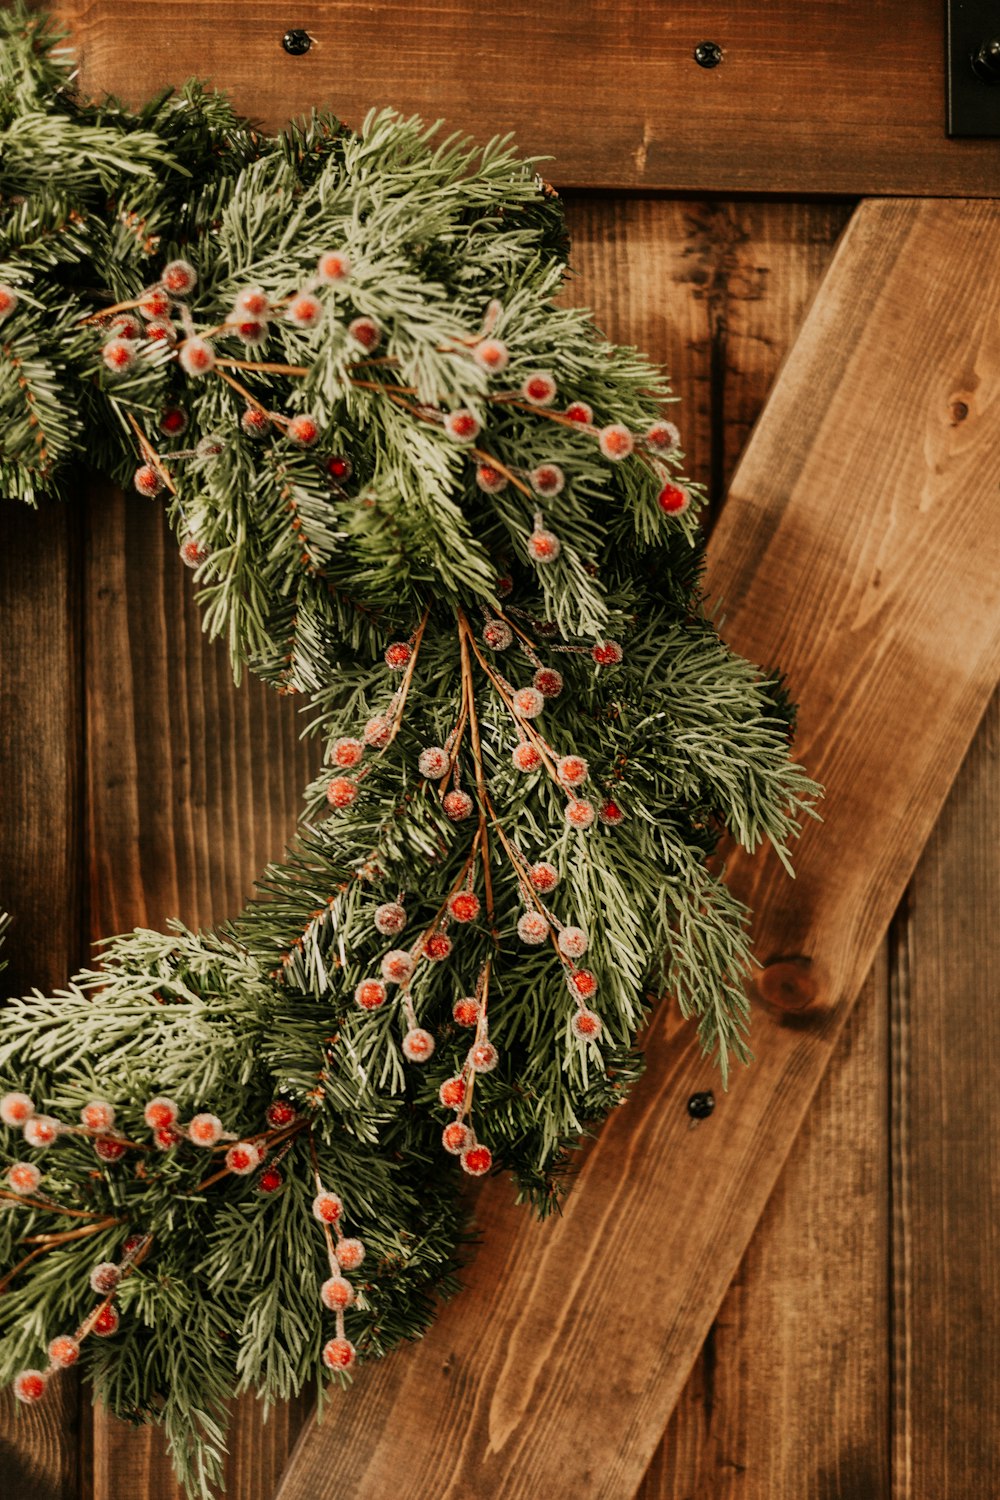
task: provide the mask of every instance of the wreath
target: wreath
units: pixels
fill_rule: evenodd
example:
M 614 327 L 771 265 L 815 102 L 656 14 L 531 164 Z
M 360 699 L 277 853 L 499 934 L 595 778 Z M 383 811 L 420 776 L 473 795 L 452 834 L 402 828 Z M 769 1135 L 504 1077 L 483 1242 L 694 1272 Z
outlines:
M 0 490 L 19 501 L 72 493 L 82 462 L 165 509 L 213 637 L 280 693 L 303 698 L 326 755 L 292 849 L 262 875 L 258 899 L 219 932 L 139 931 L 105 942 L 100 962 L 56 994 L 11 1001 L 2 1021 L 1 1372 L 26 1404 L 40 1400 L 58 1369 L 79 1363 L 113 1412 L 163 1424 L 180 1478 L 199 1497 L 220 1484 L 226 1399 L 246 1388 L 275 1401 L 420 1333 L 453 1280 L 464 1229 L 462 1181 L 504 1167 L 540 1213 L 555 1204 L 579 1136 L 623 1100 L 641 1065 L 634 1039 L 657 997 L 671 994 L 722 1067 L 746 1056 L 747 913 L 708 863 L 724 830 L 749 849 L 767 838 L 782 852 L 817 790 L 787 755 L 793 712 L 777 675 L 754 668 L 722 644 L 701 592 L 700 490 L 686 480 L 665 377 L 637 351 L 608 344 L 584 313 L 559 305 L 567 248 L 560 202 L 506 139 L 481 147 L 389 112 L 371 113 L 357 134 L 321 113 L 275 137 L 258 133 L 221 96 L 192 83 L 136 110 L 75 95 L 71 56 L 46 22 L 17 5 L 0 17 Z

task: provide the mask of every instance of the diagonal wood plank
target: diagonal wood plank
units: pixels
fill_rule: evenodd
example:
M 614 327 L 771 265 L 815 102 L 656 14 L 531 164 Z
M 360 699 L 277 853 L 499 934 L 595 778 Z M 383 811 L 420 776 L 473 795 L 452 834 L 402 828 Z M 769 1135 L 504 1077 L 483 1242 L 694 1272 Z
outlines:
M 323 1487 L 363 1497 L 538 1495 L 580 1491 L 596 1498 L 632 1495 L 769 1194 L 891 914 L 936 818 L 1000 671 L 998 519 L 991 456 L 1000 444 L 1000 328 L 987 311 L 1000 295 L 1000 206 L 981 202 L 873 202 L 855 214 L 740 468 L 712 548 L 711 587 L 727 599 L 729 640 L 758 662 L 782 661 L 802 709 L 800 753 L 829 790 L 824 824 L 806 830 L 793 886 L 772 858 L 733 861 L 733 881 L 756 908 L 755 942 L 761 963 L 756 1065 L 740 1076 L 707 1125 L 689 1131 L 683 1105 L 689 1090 L 712 1081 L 687 1032 L 664 1013 L 650 1034 L 648 1075 L 632 1102 L 603 1129 L 560 1222 L 536 1226 L 506 1209 L 503 1182 L 483 1197 L 488 1243 L 469 1274 L 471 1290 L 446 1309 L 425 1342 L 359 1379 L 320 1429 L 304 1436 L 280 1488 L 280 1500 L 302 1500 Z

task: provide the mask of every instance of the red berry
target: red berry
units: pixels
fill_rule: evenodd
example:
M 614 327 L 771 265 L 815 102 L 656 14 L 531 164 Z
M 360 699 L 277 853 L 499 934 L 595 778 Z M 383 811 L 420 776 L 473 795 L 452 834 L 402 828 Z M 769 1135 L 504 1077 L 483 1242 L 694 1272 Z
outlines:
M 46 1387 L 46 1375 L 41 1371 L 30 1369 L 17 1374 L 13 1384 L 14 1394 L 18 1400 L 26 1404 L 32 1404 L 41 1400 L 45 1393 Z
M 651 425 L 646 434 L 646 442 L 654 448 L 662 452 L 676 449 L 680 444 L 680 433 L 677 427 L 671 422 L 664 420 L 658 420 Z
M 270 418 L 265 411 L 253 406 L 247 406 L 241 417 L 241 429 L 251 437 L 260 438 L 265 436 L 270 432 L 272 425 Z
M 121 374 L 127 373 L 133 366 L 136 360 L 136 350 L 133 342 L 122 338 L 115 337 L 108 341 L 102 349 L 102 359 L 108 369 L 114 373 Z
M 557 559 L 561 550 L 561 544 L 558 538 L 552 532 L 538 527 L 528 538 L 527 545 L 528 553 L 532 560 L 540 564 L 546 564 Z
M 544 463 L 533 470 L 530 477 L 532 486 L 536 493 L 542 496 L 549 497 L 557 495 L 562 491 L 565 485 L 565 476 L 562 469 L 554 463 Z
M 533 676 L 533 686 L 546 698 L 553 698 L 559 696 L 563 690 L 564 682 L 562 675 L 554 669 L 546 668 L 539 668 Z
M 599 666 L 607 666 L 620 664 L 623 659 L 623 649 L 617 641 L 606 641 L 594 645 L 591 651 L 592 658 Z
M 421 1028 L 411 1028 L 403 1038 L 402 1047 L 403 1052 L 407 1059 L 413 1062 L 423 1062 L 429 1059 L 435 1049 L 435 1042 L 431 1033 Z
M 282 1098 L 277 1098 L 271 1102 L 265 1113 L 266 1124 L 273 1129 L 280 1129 L 292 1123 L 298 1117 L 298 1112 L 295 1106 L 289 1101 Z
M 24 1140 L 32 1147 L 43 1148 L 52 1144 L 59 1133 L 59 1122 L 52 1117 L 44 1115 L 33 1115 L 24 1122 L 23 1129 Z
M 634 451 L 634 439 L 630 431 L 622 424 L 612 424 L 602 429 L 599 435 L 599 446 L 605 457 L 617 462 L 629 456 Z
M 477 436 L 481 429 L 481 424 L 472 412 L 463 408 L 446 414 L 444 418 L 444 427 L 449 436 L 460 442 L 472 442 Z
M 392 721 L 387 715 L 375 715 L 366 722 L 363 732 L 364 743 L 371 748 L 379 749 L 384 747 L 388 742 L 392 729 Z
M 152 319 L 145 326 L 145 339 L 150 340 L 162 340 L 173 343 L 176 336 L 176 329 L 173 323 L 167 319 Z
M 186 412 L 178 407 L 164 409 L 159 420 L 159 430 L 167 436 L 174 436 L 182 434 L 188 426 L 188 418 Z
M 513 632 L 505 620 L 493 619 L 486 624 L 483 630 L 482 637 L 484 644 L 494 651 L 502 651 L 507 649 L 513 644 Z
M 144 1244 L 147 1238 L 145 1234 L 140 1232 L 129 1235 L 124 1242 L 122 1248 L 122 1252 L 123 1256 L 130 1256 Z
M 668 482 L 659 493 L 658 502 L 662 511 L 667 514 L 679 514 L 685 511 L 690 506 L 690 496 L 687 490 Z
M 475 479 L 478 488 L 487 494 L 493 495 L 501 493 L 507 488 L 509 482 L 507 476 L 493 465 L 486 463 L 481 463 L 477 466 Z
M 578 401 L 570 404 L 566 409 L 565 415 L 573 422 L 583 425 L 591 425 L 593 421 L 593 410 L 586 402 Z
M 450 956 L 453 946 L 451 940 L 445 933 L 436 932 L 428 935 L 424 942 L 422 950 L 424 957 L 434 962 L 440 962 L 445 960 Z
M 241 341 L 250 346 L 260 345 L 266 341 L 269 330 L 268 324 L 264 319 L 246 316 L 236 319 L 230 325 Z
M 343 1311 L 354 1302 L 354 1290 L 349 1281 L 341 1276 L 332 1276 L 322 1283 L 320 1290 L 321 1301 L 329 1309 L 335 1311 Z
M 449 903 L 449 911 L 454 920 L 460 923 L 466 923 L 474 921 L 480 913 L 480 901 L 473 891 L 462 891 L 453 896 Z
M 320 429 L 318 421 L 312 416 L 308 414 L 301 414 L 292 418 L 287 425 L 286 434 L 289 440 L 297 446 L 305 448 L 312 447 L 318 440 L 320 436 Z
M 265 1194 L 270 1194 L 278 1190 L 283 1185 L 283 1176 L 276 1168 L 268 1167 L 260 1175 L 257 1185 L 258 1192 Z
M 365 1255 L 365 1248 L 362 1241 L 356 1238 L 344 1238 L 338 1241 L 336 1248 L 336 1258 L 342 1270 L 347 1271 L 356 1270 L 363 1262 Z
M 126 1152 L 127 1148 L 124 1142 L 109 1136 L 105 1136 L 96 1138 L 93 1143 L 95 1152 L 100 1159 L 109 1162 L 119 1160 Z
M 487 1041 L 474 1044 L 469 1053 L 469 1064 L 474 1072 L 481 1074 L 491 1072 L 498 1064 L 499 1054 L 493 1044 Z
M 593 805 L 585 799 L 572 799 L 566 804 L 565 815 L 566 821 L 570 826 L 581 829 L 586 829 L 594 823 L 595 811 Z
M 179 259 L 169 263 L 165 268 L 161 276 L 161 282 L 166 291 L 175 297 L 182 297 L 187 295 L 193 290 L 197 280 L 197 274 L 194 267 L 187 261 Z
M 582 928 L 574 926 L 566 926 L 560 930 L 557 940 L 559 949 L 567 957 L 574 959 L 581 957 L 587 950 L 589 941 L 586 933 Z
M 399 949 L 388 952 L 381 961 L 381 971 L 384 978 L 391 983 L 402 984 L 409 980 L 414 970 L 414 960 L 410 953 L 405 950 Z
M 442 801 L 442 806 L 446 816 L 452 821 L 463 821 L 473 813 L 474 805 L 471 796 L 463 790 L 454 789 L 445 795 Z
M 13 1127 L 21 1127 L 35 1112 L 35 1105 L 29 1096 L 20 1092 L 10 1092 L 0 1097 L 0 1119 L 7 1125 Z
M 62 1334 L 52 1339 L 48 1346 L 48 1355 L 51 1362 L 59 1368 L 69 1368 L 78 1361 L 80 1353 L 80 1344 L 72 1335 Z
M 219 1142 L 223 1133 L 223 1127 L 220 1119 L 212 1113 L 204 1112 L 194 1116 L 189 1124 L 187 1132 L 189 1139 L 195 1144 L 204 1148 L 212 1147 Z
M 372 1011 L 381 1007 L 386 1001 L 388 992 L 385 985 L 382 981 L 374 979 L 367 979 L 360 982 L 356 988 L 354 998 L 359 1007 L 368 1011 Z
M 543 711 L 545 704 L 544 696 L 534 687 L 525 687 L 517 690 L 513 695 L 512 702 L 517 713 L 524 718 L 532 719 L 536 717 Z
M 313 293 L 302 292 L 295 295 L 288 303 L 285 312 L 286 319 L 299 329 L 310 330 L 315 328 L 321 323 L 323 316 L 323 304 Z
M 531 882 L 535 889 L 543 893 L 551 892 L 557 885 L 560 878 L 559 871 L 551 863 L 544 861 L 539 861 L 532 866 L 530 872 Z
M 463 997 L 456 1001 L 453 1008 L 453 1017 L 458 1024 L 467 1027 L 471 1027 L 477 1024 L 481 1009 L 479 1001 L 471 997 Z
M 347 330 L 351 339 L 365 351 L 369 353 L 380 345 L 382 338 L 382 332 L 375 320 L 367 317 L 357 317 L 350 322 Z
M 356 1351 L 354 1346 L 348 1339 L 339 1337 L 331 1340 L 324 1346 L 322 1353 L 322 1361 L 328 1368 L 344 1370 L 351 1368 L 354 1364 L 356 1359 Z
M 356 738 L 344 737 L 335 741 L 331 748 L 331 760 L 337 766 L 349 770 L 359 764 L 363 757 L 364 751 L 364 744 Z
M 397 935 L 405 928 L 407 921 L 407 914 L 404 907 L 395 901 L 381 905 L 377 908 L 374 917 L 374 923 L 377 930 L 384 935 Z
M 343 1204 L 341 1198 L 334 1192 L 324 1190 L 319 1192 L 313 1200 L 312 1211 L 315 1218 L 322 1223 L 333 1224 L 339 1219 L 343 1210 Z
M 545 407 L 551 405 L 555 398 L 557 391 L 556 383 L 551 373 L 544 371 L 537 371 L 528 375 L 523 381 L 520 389 L 524 398 L 532 404 Z
M 449 767 L 449 755 L 441 746 L 431 746 L 425 748 L 418 757 L 418 769 L 423 777 L 436 780 L 444 776 Z
M 159 319 L 166 318 L 171 308 L 171 300 L 166 291 L 161 288 L 154 288 L 143 294 L 137 308 L 146 319 Z
M 549 933 L 549 924 L 546 918 L 540 912 L 532 910 L 524 912 L 518 920 L 517 929 L 519 938 L 528 946 L 538 946 L 545 942 Z
M 212 371 L 216 361 L 215 353 L 206 339 L 196 336 L 190 336 L 179 346 L 178 359 L 185 372 L 191 376 L 202 376 Z
M 493 338 L 485 338 L 475 345 L 472 351 L 473 359 L 482 367 L 493 373 L 503 372 L 509 361 L 509 355 L 506 345 L 500 340 Z
M 322 281 L 328 283 L 344 282 L 349 278 L 351 270 L 351 260 L 345 251 L 327 251 L 320 255 L 317 264 L 317 274 Z
M 100 1337 L 110 1337 L 117 1332 L 119 1325 L 119 1315 L 113 1304 L 109 1303 L 99 1311 L 92 1327 L 94 1334 Z
M 588 763 L 582 756 L 571 754 L 561 758 L 557 763 L 557 771 L 562 784 L 569 786 L 579 786 L 588 776 Z
M 334 455 L 326 460 L 326 470 L 331 479 L 339 482 L 350 478 L 353 472 L 353 465 L 349 459 L 340 455 Z
M 108 332 L 112 335 L 127 339 L 134 340 L 143 336 L 143 326 L 139 319 L 131 314 L 127 313 L 115 317 L 108 326 Z
M 226 1166 L 231 1173 L 243 1176 L 251 1174 L 260 1166 L 262 1158 L 261 1151 L 255 1143 L 243 1141 L 235 1144 L 226 1152 L 225 1160 Z
M 461 1153 L 460 1159 L 462 1168 L 470 1175 L 477 1176 L 483 1175 L 489 1171 L 492 1165 L 492 1155 L 488 1148 L 482 1145 L 476 1144 L 465 1148 Z
M 576 1036 L 582 1040 L 594 1040 L 601 1034 L 603 1027 L 601 1019 L 596 1013 L 588 1009 L 580 1008 L 572 1018 L 571 1025 Z
M 238 293 L 235 299 L 234 307 L 236 312 L 240 314 L 245 314 L 255 318 L 266 318 L 271 310 L 269 299 L 264 291 L 258 287 L 249 287 Z
M 161 476 L 151 464 L 144 464 L 135 470 L 133 477 L 133 483 L 136 490 L 141 494 L 150 498 L 155 498 L 163 490 L 164 486 Z
M 326 796 L 330 806 L 336 809 L 343 809 L 352 804 L 358 793 L 357 783 L 347 777 L 335 777 L 328 785 Z
M 389 667 L 394 670 L 402 670 L 408 663 L 412 655 L 412 648 L 408 642 L 398 641 L 389 645 L 384 654 L 384 660 Z
M 444 1081 L 439 1088 L 439 1098 L 443 1106 L 454 1109 L 459 1109 L 464 1101 L 467 1092 L 465 1080 L 462 1076 L 457 1076 Z
M 111 1262 L 102 1262 L 95 1266 L 90 1273 L 89 1282 L 91 1290 L 100 1295 L 106 1295 L 114 1291 L 122 1277 L 118 1266 Z
M 442 1143 L 446 1151 L 458 1156 L 474 1142 L 471 1130 L 462 1123 L 456 1121 L 447 1125 L 442 1132 Z
M 23 1195 L 34 1193 L 41 1181 L 42 1174 L 38 1167 L 31 1163 L 23 1162 L 15 1162 L 10 1167 L 7 1174 L 8 1185 L 16 1194 Z
M 161 1150 L 168 1150 L 180 1143 L 184 1137 L 173 1126 L 156 1127 L 153 1133 L 154 1145 Z
M 527 741 L 522 741 L 514 747 L 512 754 L 512 761 L 516 768 L 525 773 L 529 773 L 537 769 L 541 762 L 541 754 L 535 746 Z
M 198 538 L 192 536 L 187 538 L 181 543 L 180 550 L 181 559 L 187 567 L 195 569 L 201 566 L 209 556 L 208 550 Z
M 616 826 L 624 821 L 625 814 L 618 804 L 612 800 L 607 800 L 599 809 L 598 816 L 602 824 L 610 826 Z
M 568 981 L 572 990 L 581 998 L 589 999 L 597 992 L 598 986 L 597 978 L 589 969 L 579 969 L 571 972 L 568 976 Z

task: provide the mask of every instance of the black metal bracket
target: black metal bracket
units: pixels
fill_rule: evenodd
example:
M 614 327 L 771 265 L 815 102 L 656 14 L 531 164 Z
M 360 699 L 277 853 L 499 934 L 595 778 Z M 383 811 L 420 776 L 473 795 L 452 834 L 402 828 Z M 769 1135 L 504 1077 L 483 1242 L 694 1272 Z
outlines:
M 947 135 L 952 138 L 971 137 L 1000 138 L 1000 0 L 947 0 Z

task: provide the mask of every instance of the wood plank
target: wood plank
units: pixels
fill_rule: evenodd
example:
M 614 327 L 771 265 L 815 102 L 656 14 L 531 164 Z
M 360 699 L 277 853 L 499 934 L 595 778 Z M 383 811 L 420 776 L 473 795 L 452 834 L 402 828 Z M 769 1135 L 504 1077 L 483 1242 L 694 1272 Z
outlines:
M 1000 207 L 985 203 L 864 203 L 848 230 L 735 479 L 712 549 L 712 587 L 728 601 L 727 637 L 752 660 L 781 660 L 801 707 L 800 752 L 828 789 L 824 824 L 809 827 L 799 845 L 794 887 L 773 858 L 733 861 L 733 884 L 756 907 L 755 946 L 762 964 L 754 1067 L 740 1074 L 708 1125 L 689 1132 L 683 1102 L 713 1075 L 666 1013 L 650 1031 L 648 1074 L 629 1105 L 607 1122 L 559 1222 L 533 1226 L 504 1212 L 504 1183 L 483 1196 L 488 1245 L 470 1272 L 471 1291 L 446 1309 L 422 1345 L 373 1370 L 333 1402 L 331 1420 L 299 1444 L 279 1492 L 280 1500 L 302 1500 L 323 1486 L 358 1497 L 439 1495 L 444 1500 L 581 1491 L 597 1499 L 634 1493 L 760 1215 L 909 875 L 932 827 L 1000 671 L 996 553 L 999 526 L 987 456 L 1000 440 L 1000 329 L 981 312 L 1000 291 Z M 953 426 L 958 399 L 968 408 L 963 425 Z
M 232 92 L 239 106 L 273 128 L 316 105 L 326 105 L 357 126 L 372 105 L 388 105 L 485 136 L 513 129 L 526 153 L 552 155 L 547 174 L 557 185 L 708 192 L 985 195 L 1000 192 L 1000 158 L 992 141 L 946 138 L 944 17 L 938 0 L 910 0 L 903 13 L 897 0 L 765 0 L 739 7 L 705 0 L 637 0 L 581 6 L 573 0 L 450 0 L 449 5 L 384 3 L 376 11 L 367 0 L 302 0 L 289 11 L 264 0 L 97 0 L 62 0 L 55 8 L 71 22 L 82 52 L 85 87 L 121 90 L 134 101 L 190 75 L 212 78 Z M 288 26 L 307 29 L 318 43 L 304 56 L 288 56 L 280 42 Z M 708 38 L 724 47 L 724 61 L 711 71 L 696 65 L 693 48 Z
M 894 1495 L 900 1500 L 932 1495 L 937 1500 L 973 1500 L 996 1491 L 1000 1475 L 1000 1359 L 1000 1105 L 994 1081 L 1000 1062 L 1000 946 L 996 918 L 1000 903 L 1000 695 L 994 701 L 920 864 L 894 934 L 899 957 L 898 980 L 893 989 L 893 1377 Z
M 96 485 L 91 493 L 86 564 L 87 727 L 92 938 L 143 924 L 158 927 L 174 915 L 197 927 L 236 913 L 267 860 L 278 856 L 298 817 L 302 790 L 319 760 L 314 745 L 300 743 L 294 702 L 278 698 L 254 678 L 235 690 L 224 645 L 204 642 L 190 575 L 179 560 L 160 508 Z M 99 1411 L 93 1417 L 93 1500 L 116 1500 L 127 1490 L 150 1500 L 181 1500 L 159 1432 L 128 1427 Z M 302 1403 L 292 1404 L 263 1424 L 257 1402 L 238 1403 L 231 1432 L 227 1491 L 230 1500 L 258 1500 L 273 1489 L 304 1415 Z
M 10 911 L 13 922 L 3 954 L 10 962 L 0 979 L 4 995 L 62 984 L 82 956 L 83 914 L 79 865 L 82 813 L 79 641 L 79 513 L 69 506 L 46 503 L 36 512 L 18 501 L 0 500 L 0 781 L 6 813 L 0 820 L 0 910 Z M 0 1396 L 0 1493 L 46 1500 L 69 1500 L 78 1493 L 79 1391 L 75 1380 L 65 1379 L 45 1402 L 30 1410 L 15 1402 L 8 1388 Z

